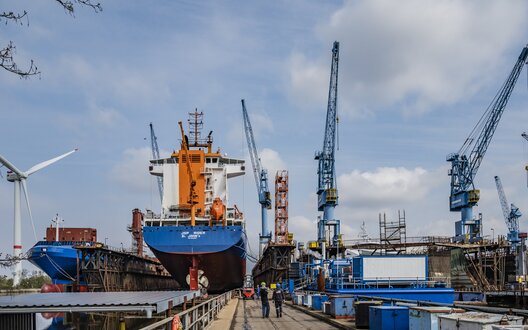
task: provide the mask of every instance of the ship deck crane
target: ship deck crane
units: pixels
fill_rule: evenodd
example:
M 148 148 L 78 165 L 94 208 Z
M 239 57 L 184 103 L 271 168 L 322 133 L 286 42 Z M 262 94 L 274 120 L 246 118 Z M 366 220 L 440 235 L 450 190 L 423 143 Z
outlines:
M 455 212 L 461 211 L 461 219 L 455 223 L 455 241 L 467 241 L 471 242 L 480 240 L 481 236 L 482 220 L 473 218 L 473 208 L 479 200 L 480 196 L 480 191 L 474 187 L 474 179 L 488 147 L 522 69 L 525 65 L 528 54 L 528 46 L 525 46 L 519 56 L 516 63 L 508 77 L 486 111 L 468 137 L 458 153 L 449 154 L 446 160 L 450 162 L 452 167 L 448 174 L 451 178 L 450 211 Z
M 518 207 L 516 207 L 513 203 L 509 206 L 500 178 L 497 176 L 495 176 L 495 181 L 504 217 L 508 230 L 507 239 L 511 243 L 511 247 L 515 250 L 520 243 L 519 230 L 519 224 L 518 220 L 522 215 Z
M 159 147 L 158 146 L 157 142 L 157 138 L 154 132 L 154 130 L 152 122 L 149 124 L 150 128 L 151 146 L 152 152 L 152 156 L 154 160 L 160 159 Z M 160 195 L 160 199 L 163 203 L 163 177 L 158 175 L 157 179 L 159 192 Z
M 197 195 L 195 189 L 196 183 L 191 166 L 189 154 L 189 146 L 188 139 L 184 132 L 183 126 L 181 121 L 178 122 L 182 137 L 181 150 L 183 153 L 185 158 L 186 166 L 190 183 L 189 186 L 189 198 L 188 202 L 190 205 L 191 226 L 195 227 L 196 221 L 196 213 Z M 193 253 L 192 258 L 192 265 L 189 269 L 189 284 L 190 290 L 199 290 L 198 271 L 198 261 L 197 257 Z
M 335 246 L 339 245 L 340 229 L 340 221 L 335 219 L 334 212 L 335 208 L 338 204 L 338 194 L 335 170 L 335 158 L 336 130 L 338 121 L 337 114 L 338 71 L 339 57 L 339 42 L 335 41 L 333 44 L 328 100 L 324 138 L 323 149 L 315 153 L 315 160 L 318 160 L 318 186 L 317 190 L 318 200 L 318 210 L 323 211 L 323 215 L 318 222 L 318 240 L 321 245 L 324 258 L 325 255 L 326 239 L 325 235 L 326 227 L 333 226 L 335 232 L 331 243 Z
M 252 165 L 258 196 L 259 203 L 261 204 L 261 218 L 262 230 L 259 237 L 259 257 L 261 256 L 265 246 L 271 238 L 271 232 L 268 231 L 267 214 L 267 210 L 271 209 L 271 196 L 268 185 L 267 171 L 262 166 L 261 161 L 258 155 L 252 128 L 246 108 L 244 99 L 241 100 L 245 133 Z
M 188 152 L 189 148 L 188 143 L 188 139 L 184 132 L 183 126 L 181 121 L 178 122 L 180 128 L 182 137 L 181 150 L 183 151 L 186 163 L 186 166 L 190 182 L 189 187 L 189 199 L 188 203 L 190 204 L 191 218 L 191 226 L 195 226 L 196 222 L 196 213 L 197 195 L 195 189 L 196 183 L 191 166 L 190 159 Z

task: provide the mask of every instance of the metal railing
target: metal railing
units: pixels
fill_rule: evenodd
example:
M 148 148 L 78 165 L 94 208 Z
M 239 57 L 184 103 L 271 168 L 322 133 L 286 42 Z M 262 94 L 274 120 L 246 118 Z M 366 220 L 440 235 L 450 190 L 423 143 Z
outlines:
M 175 318 L 179 319 L 184 330 L 193 330 L 204 329 L 214 321 L 219 313 L 227 304 L 230 300 L 237 296 L 239 290 L 233 290 L 214 297 L 206 301 L 188 309 L 143 328 L 140 330 L 171 329 L 172 323 Z

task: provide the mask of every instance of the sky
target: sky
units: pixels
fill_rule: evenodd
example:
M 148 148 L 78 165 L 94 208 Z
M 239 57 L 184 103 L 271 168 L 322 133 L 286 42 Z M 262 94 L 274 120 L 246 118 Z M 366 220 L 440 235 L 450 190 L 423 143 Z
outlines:
M 524 1 L 456 0 L 256 1 L 102 1 L 102 13 L 78 6 L 72 17 L 55 2 L 22 0 L 2 5 L 1 11 L 28 12 L 27 22 L 0 24 L 0 43 L 15 42 L 17 63 L 22 69 L 33 59 L 42 74 L 25 80 L 1 70 L 0 154 L 24 171 L 35 164 L 78 147 L 80 151 L 31 176 L 28 181 L 29 198 L 39 240 L 57 213 L 68 227 L 97 227 L 99 240 L 116 247 L 131 245 L 130 235 L 126 230 L 134 208 L 159 210 L 160 203 L 155 178 L 147 174 L 150 156 L 149 123 L 153 123 L 163 157 L 179 146 L 178 120 L 185 121 L 192 110 L 204 111 L 205 133 L 213 130 L 214 144 L 229 156 L 248 160 L 246 176 L 230 180 L 230 199 L 245 213 L 251 253 L 259 252 L 260 211 L 243 128 L 240 99 L 245 99 L 261 158 L 272 179 L 279 168 L 289 170 L 289 228 L 297 241 L 316 240 L 317 207 L 316 203 L 317 165 L 313 154 L 323 146 L 332 43 L 340 41 L 338 104 L 339 123 L 336 168 L 339 196 L 336 217 L 340 219 L 345 240 L 358 239 L 363 221 L 369 237 L 379 238 L 378 214 L 385 213 L 389 220 L 397 220 L 398 209 L 406 212 L 407 236 L 452 236 L 460 214 L 448 212 L 449 182 L 446 154 L 457 152 L 507 77 L 528 39 L 527 24 L 528 4 Z M 484 236 L 505 235 L 507 231 L 495 187 L 494 176 L 500 175 L 508 199 L 528 214 L 527 183 L 528 143 L 520 135 L 528 129 L 528 82 L 524 68 L 475 180 L 482 197 L 474 214 L 483 214 Z M 0 168 L 0 253 L 13 253 L 13 184 L 6 181 L 6 168 Z M 25 251 L 35 243 L 27 211 L 23 203 L 23 246 Z M 528 230 L 524 216 L 520 221 L 521 230 Z

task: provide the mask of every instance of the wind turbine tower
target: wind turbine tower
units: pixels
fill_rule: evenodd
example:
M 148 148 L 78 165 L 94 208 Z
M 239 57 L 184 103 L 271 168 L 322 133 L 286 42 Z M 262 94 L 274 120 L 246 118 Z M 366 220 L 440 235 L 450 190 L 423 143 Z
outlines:
M 9 170 L 7 174 L 7 180 L 14 183 L 14 234 L 13 257 L 18 258 L 22 257 L 22 243 L 21 220 L 21 207 L 20 203 L 21 195 L 21 188 L 23 190 L 30 218 L 33 226 L 31 210 L 29 202 L 26 180 L 30 175 L 52 164 L 77 151 L 79 149 L 75 149 L 62 155 L 35 165 L 25 172 L 21 171 L 1 155 L 0 156 L 0 162 Z M 22 267 L 21 260 L 15 260 L 13 286 L 16 286 L 20 283 L 22 271 Z

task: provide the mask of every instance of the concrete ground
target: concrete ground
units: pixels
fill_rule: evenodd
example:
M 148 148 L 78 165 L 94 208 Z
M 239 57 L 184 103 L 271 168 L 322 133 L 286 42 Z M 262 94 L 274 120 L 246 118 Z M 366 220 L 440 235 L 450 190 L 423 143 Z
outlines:
M 214 321 L 209 329 L 218 330 L 223 330 L 227 329 L 236 330 L 283 329 L 295 329 L 304 330 L 315 329 L 319 330 L 336 329 L 336 327 L 298 310 L 287 305 L 283 305 L 283 314 L 282 318 L 277 318 L 274 306 L 270 301 L 270 318 L 262 318 L 262 313 L 260 301 L 238 299 L 232 299 L 229 303 L 219 314 L 217 320 Z

